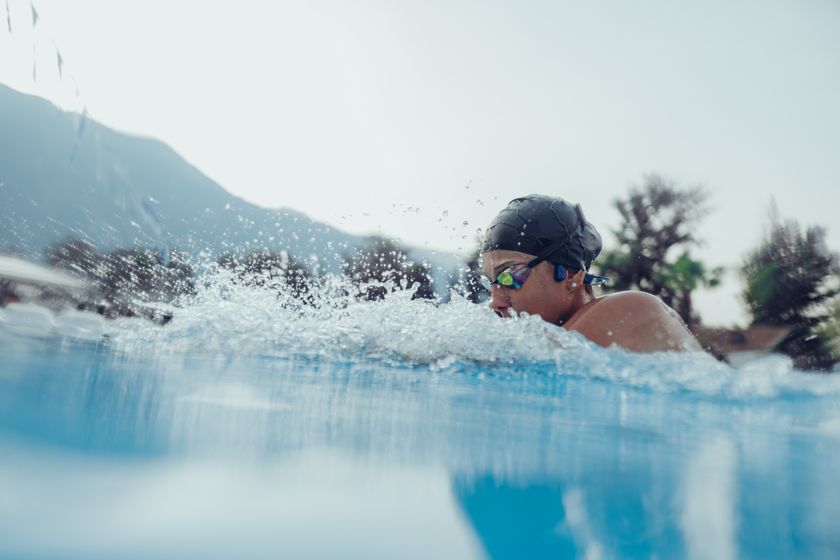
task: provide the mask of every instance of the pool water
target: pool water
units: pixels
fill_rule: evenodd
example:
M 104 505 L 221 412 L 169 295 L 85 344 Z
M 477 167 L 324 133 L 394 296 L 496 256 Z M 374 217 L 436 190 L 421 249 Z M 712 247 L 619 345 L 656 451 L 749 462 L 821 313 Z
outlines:
M 574 335 L 530 317 L 503 320 L 461 299 L 437 307 L 397 293 L 384 301 L 303 311 L 279 305 L 275 295 L 248 293 L 215 284 L 174 313 L 175 319 L 164 328 L 139 321 L 108 322 L 24 307 L 0 309 L 0 558 L 718 558 L 837 558 L 840 552 L 840 383 L 834 377 L 793 371 L 788 360 L 775 356 L 736 371 L 702 354 L 638 355 L 593 347 Z

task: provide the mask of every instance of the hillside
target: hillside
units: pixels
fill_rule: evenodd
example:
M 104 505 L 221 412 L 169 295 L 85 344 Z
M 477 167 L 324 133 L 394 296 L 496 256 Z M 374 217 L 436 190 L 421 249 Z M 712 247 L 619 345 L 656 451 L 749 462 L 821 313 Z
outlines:
M 47 101 L 0 85 L 0 216 L 0 251 L 14 249 L 32 257 L 41 256 L 45 247 L 71 237 L 85 238 L 101 249 L 139 245 L 165 250 L 178 249 L 193 255 L 212 256 L 230 250 L 241 252 L 257 249 L 284 250 L 303 260 L 315 254 L 324 269 L 335 270 L 342 256 L 368 244 L 368 238 L 348 234 L 289 209 L 265 209 L 249 203 L 227 192 L 162 142 L 117 132 L 88 118 L 61 110 Z M 427 251 L 409 250 L 415 259 L 433 259 L 437 268 L 450 268 L 458 261 L 452 256 L 433 257 Z

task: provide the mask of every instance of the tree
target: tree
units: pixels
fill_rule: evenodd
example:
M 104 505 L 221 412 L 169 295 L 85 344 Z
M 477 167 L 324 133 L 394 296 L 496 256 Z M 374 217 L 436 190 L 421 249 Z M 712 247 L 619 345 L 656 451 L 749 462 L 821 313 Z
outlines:
M 142 248 L 118 249 L 104 254 L 91 244 L 81 239 L 74 239 L 48 248 L 46 255 L 50 264 L 86 278 L 97 290 L 74 302 L 78 309 L 88 309 L 110 318 L 118 316 L 142 316 L 161 323 L 167 323 L 172 317 L 168 314 L 160 315 L 154 308 L 142 304 L 152 302 L 170 302 L 183 295 L 194 294 L 195 288 L 192 267 L 183 254 L 173 251 L 166 262 L 160 252 Z
M 621 224 L 614 233 L 618 247 L 603 254 L 598 263 L 599 272 L 611 278 L 610 287 L 616 291 L 635 289 L 655 294 L 678 312 L 688 324 L 699 322 L 700 318 L 692 306 L 691 293 L 700 286 L 718 286 L 723 269 L 719 267 L 710 269 L 703 263 L 691 257 L 690 248 L 699 245 L 700 241 L 695 234 L 698 222 L 709 212 L 705 206 L 707 194 L 700 186 L 682 190 L 658 175 L 649 175 L 641 188 L 632 188 L 627 198 L 616 199 L 613 204 L 621 216 Z
M 831 319 L 829 302 L 840 293 L 840 266 L 837 254 L 828 250 L 825 243 L 826 229 L 817 226 L 809 227 L 803 232 L 797 221 L 781 222 L 774 207 L 771 213 L 771 227 L 768 235 L 756 249 L 747 256 L 741 270 L 747 284 L 743 296 L 753 316 L 753 324 L 784 325 L 791 326 L 792 330 L 777 348 L 792 357 L 797 368 L 820 370 L 828 369 L 837 358 L 831 347 L 824 330 L 819 329 Z
M 353 258 L 345 258 L 344 271 L 346 275 L 357 288 L 357 297 L 370 301 L 382 300 L 388 292 L 402 286 L 408 287 L 414 286 L 415 291 L 412 299 L 434 299 L 435 295 L 428 265 L 415 262 L 409 259 L 407 253 L 393 241 L 380 237 L 373 237 L 371 248 L 360 250 Z
M 242 256 L 237 256 L 231 253 L 225 253 L 218 258 L 217 263 L 222 267 L 235 273 L 234 281 L 247 286 L 265 288 L 273 288 L 290 296 L 295 304 L 315 304 L 312 292 L 312 286 L 315 279 L 307 266 L 284 251 L 277 252 L 267 251 L 255 251 Z
M 828 304 L 828 317 L 826 321 L 820 324 L 817 330 L 817 335 L 829 345 L 833 356 L 836 360 L 840 355 L 840 298 L 836 298 Z
M 52 246 L 47 249 L 46 256 L 49 263 L 54 266 L 60 267 L 80 275 L 92 278 L 103 275 L 106 267 L 106 256 L 90 243 L 81 239 L 71 239 L 63 243 Z
M 196 293 L 192 268 L 183 254 L 175 251 L 171 252 L 167 262 L 159 251 L 141 248 L 116 249 L 106 256 L 107 271 L 103 278 L 108 287 L 132 298 L 149 302 L 154 301 L 159 302 L 170 301 L 181 295 Z

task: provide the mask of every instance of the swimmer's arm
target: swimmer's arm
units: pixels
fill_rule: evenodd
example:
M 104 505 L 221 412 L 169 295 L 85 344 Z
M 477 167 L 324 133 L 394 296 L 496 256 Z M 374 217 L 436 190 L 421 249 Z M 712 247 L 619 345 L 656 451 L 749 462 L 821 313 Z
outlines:
M 623 292 L 604 297 L 579 317 L 574 317 L 565 325 L 568 329 L 577 331 L 596 344 L 607 347 L 615 344 L 627 350 L 638 352 L 673 351 L 701 351 L 700 345 L 676 312 L 653 295 L 642 292 Z

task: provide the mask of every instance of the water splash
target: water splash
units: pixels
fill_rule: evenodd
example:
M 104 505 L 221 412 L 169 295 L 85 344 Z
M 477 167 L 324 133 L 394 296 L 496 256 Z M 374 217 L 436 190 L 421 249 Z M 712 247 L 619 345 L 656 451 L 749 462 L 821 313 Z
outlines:
M 32 51 L 32 77 L 33 83 L 37 83 L 37 53 L 36 42 L 33 42 Z M 30 2 L 32 25 L 33 32 L 34 32 L 38 22 L 39 17 L 38 13 L 35 8 L 34 3 Z
M 550 362 L 556 345 L 581 345 L 583 340 L 534 317 L 523 317 L 513 321 L 503 321 L 485 307 L 472 304 L 456 293 L 449 304 L 437 304 L 427 300 L 413 299 L 414 287 L 402 285 L 379 301 L 356 301 L 350 294 L 358 291 L 341 277 L 327 276 L 312 287 L 308 295 L 311 305 L 271 284 L 259 288 L 236 283 L 230 272 L 216 269 L 205 277 L 197 295 L 179 303 L 179 307 L 166 309 L 176 317 L 166 328 L 149 326 L 115 334 L 115 342 L 122 350 L 142 352 L 151 347 L 170 352 L 231 353 L 277 357 L 301 356 L 345 361 L 371 358 L 401 361 L 411 364 L 432 364 L 452 357 L 461 361 L 511 364 L 524 359 Z M 361 288 L 384 286 L 388 291 L 395 287 L 373 282 Z M 500 337 L 506 344 L 499 344 Z
M 338 363 L 382 363 L 397 367 L 426 368 L 438 374 L 465 374 L 482 378 L 486 376 L 537 375 L 601 380 L 622 386 L 659 393 L 688 393 L 732 400 L 769 399 L 797 395 L 840 395 L 840 377 L 796 372 L 787 356 L 771 356 L 735 369 L 702 352 L 632 354 L 615 347 L 601 349 L 577 334 L 527 315 L 508 319 L 497 317 L 487 306 L 471 303 L 456 292 L 446 305 L 413 298 L 414 287 L 371 283 L 360 288 L 383 286 L 387 294 L 380 301 L 358 301 L 354 296 L 360 289 L 341 276 L 326 275 L 310 285 L 304 297 L 288 290 L 282 278 L 247 286 L 230 271 L 209 264 L 199 283 L 197 293 L 170 304 L 152 304 L 159 314 L 174 316 L 164 327 L 139 319 L 100 322 L 88 320 L 79 313 L 51 317 L 33 312 L 19 320 L 23 335 L 43 332 L 92 340 L 105 334 L 108 346 L 131 359 L 191 355 L 212 355 Z M 14 306 L 0 312 L 0 329 L 14 330 Z
M 63 64 L 64 66 L 63 58 L 61 54 L 57 48 L 56 49 L 57 65 L 57 69 L 59 77 L 59 79 L 63 79 Z
M 840 378 L 795 372 L 788 357 L 774 355 L 735 369 L 702 352 L 633 354 L 616 347 L 600 348 L 578 334 L 525 315 L 511 319 L 498 318 L 486 305 L 474 304 L 454 292 L 450 303 L 440 304 L 412 298 L 413 289 L 407 286 L 387 294 L 383 301 L 355 302 L 348 282 L 340 277 L 328 277 L 311 291 L 313 305 L 302 305 L 298 298 L 277 290 L 277 286 L 254 288 L 235 284 L 227 271 L 216 270 L 207 276 L 197 295 L 177 308 L 160 309 L 176 316 L 166 327 L 153 326 L 122 332 L 113 340 L 121 350 L 223 354 L 264 356 L 278 358 L 301 356 L 311 359 L 350 362 L 380 360 L 452 373 L 481 367 L 490 375 L 509 375 L 526 369 L 532 372 L 535 362 L 544 374 L 599 379 L 654 392 L 686 392 L 737 399 L 772 398 L 787 394 L 840 394 Z

